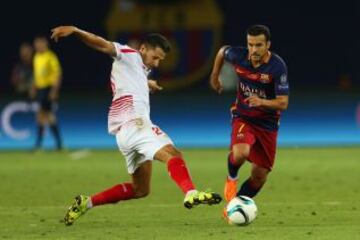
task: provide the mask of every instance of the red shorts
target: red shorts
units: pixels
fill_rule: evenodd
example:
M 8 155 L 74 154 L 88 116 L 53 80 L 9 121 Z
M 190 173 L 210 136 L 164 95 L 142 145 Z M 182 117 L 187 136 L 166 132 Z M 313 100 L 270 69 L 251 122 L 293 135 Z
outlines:
M 245 143 L 250 145 L 250 152 L 248 160 L 257 165 L 271 170 L 273 166 L 276 152 L 277 131 L 274 132 L 266 130 L 244 121 L 241 119 L 234 119 L 232 124 L 231 143 L 231 151 L 234 144 Z

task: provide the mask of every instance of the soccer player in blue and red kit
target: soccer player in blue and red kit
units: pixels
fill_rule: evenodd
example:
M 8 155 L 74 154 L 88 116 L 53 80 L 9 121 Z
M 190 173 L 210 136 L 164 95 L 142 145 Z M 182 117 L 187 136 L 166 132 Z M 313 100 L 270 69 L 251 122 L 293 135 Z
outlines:
M 228 156 L 228 174 L 225 185 L 224 192 L 226 201 L 229 201 L 236 196 L 243 195 L 253 198 L 260 190 L 266 181 L 267 177 L 273 166 L 276 150 L 277 135 L 279 124 L 280 112 L 288 108 L 289 83 L 288 85 L 287 68 L 285 62 L 276 54 L 269 51 L 270 45 L 270 32 L 267 26 L 261 25 L 253 25 L 247 29 L 247 48 L 243 47 L 239 47 L 225 46 L 220 49 L 216 57 L 213 68 L 210 81 L 211 87 L 220 94 L 223 89 L 221 81 L 227 79 L 219 79 L 219 74 L 224 60 L 232 64 L 238 78 L 238 84 L 236 100 L 231 109 L 232 119 L 232 128 L 230 152 Z M 245 160 L 249 160 L 252 165 L 250 177 L 243 182 L 239 190 L 237 188 L 238 170 L 244 164 Z

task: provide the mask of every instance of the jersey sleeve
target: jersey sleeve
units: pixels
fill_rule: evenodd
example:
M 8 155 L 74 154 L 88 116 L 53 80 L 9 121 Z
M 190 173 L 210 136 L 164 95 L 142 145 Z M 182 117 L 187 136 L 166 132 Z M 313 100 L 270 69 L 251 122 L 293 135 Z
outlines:
M 229 46 L 225 49 L 224 54 L 224 59 L 229 62 L 231 63 L 235 63 L 237 55 L 237 49 L 233 47 Z
M 278 95 L 289 95 L 289 90 L 288 73 L 286 64 L 282 61 L 281 61 L 279 65 L 279 69 L 277 73 L 274 77 L 275 90 L 275 94 Z
M 126 45 L 122 45 L 122 44 L 115 42 L 111 42 L 114 44 L 116 52 L 116 54 L 115 58 L 119 60 L 122 59 L 124 59 L 125 54 L 134 53 L 138 52 L 137 51 L 133 49 Z
M 115 46 L 116 54 L 115 58 L 120 59 L 122 58 L 122 53 L 121 49 L 124 49 L 125 47 L 125 46 L 119 43 L 115 42 L 113 42 L 114 48 Z

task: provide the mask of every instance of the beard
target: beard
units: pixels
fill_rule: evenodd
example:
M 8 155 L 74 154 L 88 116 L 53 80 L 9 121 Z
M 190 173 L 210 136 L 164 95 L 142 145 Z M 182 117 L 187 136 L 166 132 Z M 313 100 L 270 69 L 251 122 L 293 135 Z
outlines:
M 251 57 L 252 60 L 255 61 L 260 61 L 261 60 L 261 56 L 257 54 L 252 54 Z

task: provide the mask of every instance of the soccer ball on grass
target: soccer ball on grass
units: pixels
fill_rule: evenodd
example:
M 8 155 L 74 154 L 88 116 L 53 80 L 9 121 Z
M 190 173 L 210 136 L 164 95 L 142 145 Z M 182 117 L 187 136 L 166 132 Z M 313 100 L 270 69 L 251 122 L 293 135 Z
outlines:
M 227 222 L 232 225 L 244 226 L 249 224 L 256 218 L 257 214 L 257 207 L 253 199 L 250 198 L 246 196 L 238 196 L 234 198 L 226 205 L 225 210 L 226 211 L 224 215 L 225 215 Z

